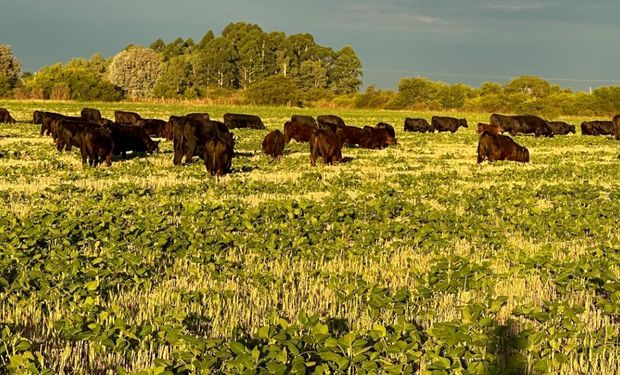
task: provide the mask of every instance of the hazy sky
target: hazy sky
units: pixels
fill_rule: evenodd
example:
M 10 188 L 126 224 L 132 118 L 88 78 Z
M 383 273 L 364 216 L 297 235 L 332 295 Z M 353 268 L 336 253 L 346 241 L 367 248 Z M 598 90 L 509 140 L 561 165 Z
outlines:
M 282 31 L 288 34 L 306 32 L 313 34 L 317 43 L 337 49 L 351 44 L 362 60 L 365 85 L 374 84 L 383 88 L 395 88 L 399 78 L 405 76 L 423 76 L 449 82 L 463 82 L 477 86 L 484 81 L 504 82 L 515 76 L 527 74 L 538 75 L 565 86 L 580 89 L 620 83 L 620 0 L 396 0 L 286 0 L 167 0 L 0 0 L 0 44 L 11 44 L 25 71 L 35 71 L 42 66 L 80 56 L 89 57 L 97 51 L 111 57 L 130 43 L 148 45 L 159 37 L 168 42 L 180 37 L 192 37 L 197 41 L 211 28 L 217 36 L 229 22 L 244 21 L 258 24 L 265 31 Z

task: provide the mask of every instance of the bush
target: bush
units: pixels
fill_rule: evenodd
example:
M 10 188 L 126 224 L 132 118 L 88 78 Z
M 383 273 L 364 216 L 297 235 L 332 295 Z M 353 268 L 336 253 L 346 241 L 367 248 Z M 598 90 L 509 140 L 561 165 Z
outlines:
M 299 91 L 296 86 L 293 80 L 283 76 L 271 76 L 251 86 L 248 89 L 245 94 L 248 101 L 254 104 L 273 105 L 297 105 L 299 101 L 300 97 Z

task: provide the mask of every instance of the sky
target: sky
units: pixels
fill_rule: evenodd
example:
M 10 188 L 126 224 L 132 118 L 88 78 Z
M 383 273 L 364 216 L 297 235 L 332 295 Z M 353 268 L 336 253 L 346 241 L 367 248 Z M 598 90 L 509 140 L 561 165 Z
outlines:
M 288 34 L 311 33 L 317 43 L 338 49 L 350 44 L 362 61 L 364 87 L 373 84 L 380 88 L 395 89 L 401 77 L 420 76 L 452 83 L 462 82 L 476 87 L 485 81 L 506 82 L 519 75 L 537 75 L 565 87 L 581 90 L 611 85 L 620 85 L 620 23 L 616 20 L 620 10 L 620 1 L 616 0 L 358 0 L 165 0 L 0 0 L 0 44 L 9 44 L 22 63 L 24 71 L 36 71 L 42 66 L 100 52 L 107 57 L 112 56 L 130 44 L 150 45 L 158 37 L 169 43 L 178 37 L 199 39 L 211 28 L 217 36 L 228 23 L 241 21 L 258 24 L 264 31 L 282 31 Z

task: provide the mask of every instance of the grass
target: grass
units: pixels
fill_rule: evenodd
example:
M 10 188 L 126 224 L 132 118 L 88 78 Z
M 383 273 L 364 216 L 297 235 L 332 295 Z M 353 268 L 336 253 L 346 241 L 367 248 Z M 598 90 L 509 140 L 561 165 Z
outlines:
M 198 336 L 232 341 L 257 334 L 259 327 L 276 324 L 280 318 L 293 323 L 300 312 L 344 320 L 347 332 L 369 332 L 376 324 L 391 325 L 403 320 L 418 324 L 428 336 L 439 323 L 465 322 L 464 307 L 502 296 L 508 297 L 494 320 L 513 336 L 526 332 L 545 332 L 545 341 L 503 353 L 498 372 L 509 372 L 512 357 L 520 360 L 522 372 L 535 372 L 542 359 L 564 353 L 568 362 L 553 362 L 546 370 L 567 374 L 617 374 L 620 326 L 616 312 L 605 311 L 605 303 L 615 304 L 613 285 L 620 279 L 620 236 L 617 229 L 620 210 L 620 143 L 605 137 L 564 136 L 552 138 L 516 137 L 517 142 L 529 148 L 532 162 L 526 165 L 505 162 L 477 165 L 475 123 L 488 121 L 488 114 L 448 114 L 467 118 L 470 126 L 453 134 L 414 134 L 401 132 L 404 117 L 432 117 L 430 113 L 361 110 L 333 111 L 353 125 L 372 125 L 381 120 L 396 125 L 399 145 L 383 150 L 344 149 L 343 156 L 351 160 L 334 167 L 309 167 L 308 144 L 291 143 L 280 163 L 259 153 L 262 136 L 279 127 L 294 113 L 317 115 L 323 110 L 262 107 L 203 107 L 196 105 L 142 103 L 2 102 L 18 120 L 27 121 L 36 108 L 78 115 L 82 106 L 98 107 L 107 118 L 118 108 L 140 112 L 143 116 L 166 119 L 169 115 L 205 111 L 218 120 L 225 112 L 255 113 L 262 117 L 266 131 L 235 130 L 237 158 L 233 161 L 233 173 L 220 179 L 210 178 L 201 162 L 179 168 L 172 165 L 172 144 L 162 141 L 160 154 L 115 161 L 111 168 L 82 169 L 78 152 L 57 154 L 49 138 L 41 136 L 33 124 L 0 125 L 0 206 L 3 212 L 0 263 L 9 286 L 0 288 L 0 320 L 12 333 L 3 342 L 16 344 L 23 337 L 31 343 L 30 352 L 41 354 L 43 366 L 57 373 L 113 373 L 119 367 L 136 372 L 157 366 L 156 359 L 171 359 L 182 344 L 146 339 L 130 350 L 101 344 L 91 336 L 74 337 L 56 327 L 61 319 L 82 333 L 78 317 L 110 327 L 122 320 L 126 326 L 152 325 L 161 332 L 167 326 Z M 401 289 L 411 294 L 403 310 L 386 303 L 385 307 L 373 308 L 373 298 L 388 298 Z M 448 353 L 445 345 L 428 339 L 418 370 L 432 369 L 432 353 Z M 540 322 L 515 311 L 525 306 L 545 310 L 552 320 Z M 573 323 L 560 323 L 574 305 L 584 308 Z M 16 350 L 0 351 L 0 361 L 7 363 Z M 609 293 L 598 290 L 596 279 L 608 286 Z M 587 119 L 563 118 L 575 125 Z M 553 302 L 561 305 L 560 313 L 548 306 Z

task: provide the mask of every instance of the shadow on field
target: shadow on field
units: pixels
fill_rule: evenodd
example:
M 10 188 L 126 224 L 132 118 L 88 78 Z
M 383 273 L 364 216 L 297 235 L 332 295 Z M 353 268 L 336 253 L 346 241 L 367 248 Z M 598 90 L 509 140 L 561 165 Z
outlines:
M 533 373 L 528 370 L 527 361 L 518 348 L 520 339 L 518 335 L 518 330 L 512 319 L 509 319 L 507 323 L 499 327 L 492 346 L 496 348 L 496 353 L 495 374 L 520 375 L 530 375 Z
M 259 153 L 253 152 L 235 152 L 234 155 L 234 157 L 252 157 L 258 154 Z

